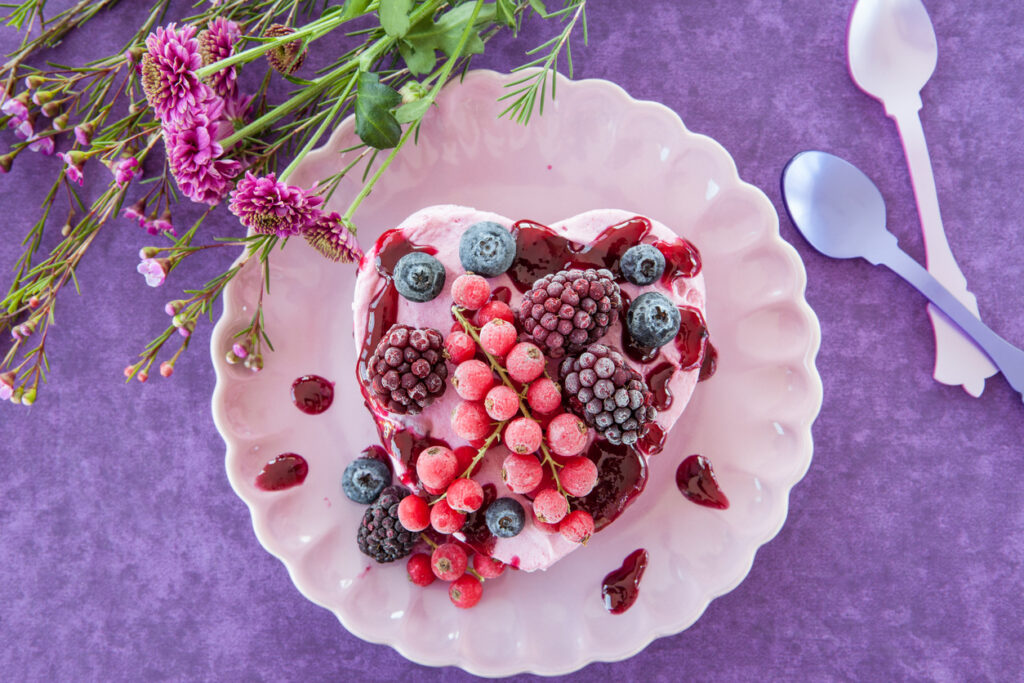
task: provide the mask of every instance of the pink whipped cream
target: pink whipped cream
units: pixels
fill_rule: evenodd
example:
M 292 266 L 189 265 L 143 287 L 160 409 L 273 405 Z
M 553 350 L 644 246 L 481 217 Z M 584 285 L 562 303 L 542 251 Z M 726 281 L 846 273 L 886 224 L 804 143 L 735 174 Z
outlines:
M 515 221 L 496 214 L 456 205 L 439 205 L 423 209 L 410 216 L 398 226 L 407 240 L 417 245 L 436 249 L 435 256 L 446 268 L 446 288 L 437 298 L 425 303 L 414 303 L 398 296 L 396 321 L 415 327 L 433 327 L 446 336 L 452 325 L 450 285 L 463 271 L 458 252 L 460 238 L 465 229 L 478 222 L 491 220 L 510 229 Z M 500 468 L 507 451 L 500 443 L 489 450 L 475 479 L 482 484 L 495 484 L 499 497 L 516 497 L 527 512 L 526 526 L 516 537 L 506 539 L 497 538 L 491 556 L 525 571 L 544 570 L 580 546 L 563 538 L 560 534 L 546 532 L 533 524 L 530 500 L 508 491 L 501 479 Z M 382 435 L 404 430 L 446 442 L 453 448 L 466 445 L 453 431 L 449 418 L 460 397 L 450 388 L 442 397 L 418 415 L 400 415 L 371 409 Z M 653 367 L 670 363 L 675 369 L 666 386 L 672 397 L 671 405 L 659 412 L 656 423 L 666 435 L 684 411 L 698 380 L 699 366 L 679 370 L 680 352 L 673 343 L 662 346 L 651 361 L 643 364 L 626 357 L 643 376 Z M 355 342 L 358 353 L 366 341 L 371 304 L 388 284 L 375 267 L 381 244 L 379 240 L 360 262 L 353 303 Z M 554 233 L 581 244 L 589 244 L 608 227 L 632 218 L 638 214 L 614 209 L 590 211 L 548 226 Z M 705 294 L 703 276 L 699 273 L 693 277 L 673 279 L 668 287 L 659 282 L 643 287 L 619 279 L 621 290 L 631 300 L 644 291 L 660 291 L 676 304 L 705 312 Z M 409 486 L 416 479 L 391 442 L 384 443 L 399 478 Z M 652 227 L 644 242 L 679 240 L 679 236 L 660 222 L 648 219 Z M 517 311 L 522 296 L 506 273 L 489 280 L 493 288 L 506 287 L 511 290 L 510 306 Z M 620 349 L 622 336 L 621 323 L 617 318 L 601 341 L 616 349 Z M 557 374 L 557 362 L 549 368 Z

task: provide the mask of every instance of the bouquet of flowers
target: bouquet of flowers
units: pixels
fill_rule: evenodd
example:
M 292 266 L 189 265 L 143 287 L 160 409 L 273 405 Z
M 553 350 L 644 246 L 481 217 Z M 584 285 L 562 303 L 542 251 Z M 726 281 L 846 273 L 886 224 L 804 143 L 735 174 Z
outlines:
M 309 0 L 215 0 L 194 5 L 191 16 L 169 23 L 170 0 L 158 0 L 122 51 L 79 66 L 37 62 L 39 55 L 100 13 L 113 10 L 118 0 L 82 0 L 54 16 L 47 16 L 45 0 L 27 0 L 9 7 L 5 22 L 24 36 L 0 69 L 0 127 L 8 129 L 11 149 L 0 157 L 0 171 L 7 172 L 24 152 L 54 156 L 54 181 L 45 196 L 38 221 L 28 229 L 8 292 L 0 304 L 0 333 L 11 331 L 0 365 L 0 398 L 32 406 L 48 369 L 46 346 L 60 291 L 70 283 L 77 288 L 76 269 L 108 223 L 136 222 L 154 241 L 140 250 L 137 269 L 149 286 L 163 286 L 184 259 L 225 246 L 244 249 L 222 273 L 165 304 L 170 323 L 125 370 L 125 378 L 146 381 L 156 360 L 161 376 L 170 377 L 198 324 L 213 317 L 213 306 L 228 283 L 252 258 L 260 260 L 263 292 L 270 286 L 268 264 L 276 246 L 300 236 L 326 258 L 339 263 L 359 261 L 356 212 L 402 147 L 417 136 L 421 122 L 444 85 L 460 75 L 500 31 L 518 33 L 528 13 L 558 24 L 554 37 L 527 51 L 526 67 L 539 67 L 511 84 L 504 114 L 524 124 L 554 91 L 553 73 L 563 58 L 571 75 L 571 37 L 578 26 L 586 40 L 586 0 L 565 0 L 561 8 L 549 10 L 543 0 L 347 0 L 339 4 Z M 353 114 L 360 143 L 352 162 L 308 188 L 290 185 L 287 179 L 304 157 L 345 117 Z M 264 348 L 273 349 L 259 303 L 248 326 L 239 331 L 227 360 L 257 371 L 262 367 Z M 361 172 L 361 189 L 343 213 L 323 209 L 343 177 Z M 208 236 L 201 228 L 222 203 L 237 218 L 235 235 Z M 352 47 L 317 69 L 303 68 L 308 55 L 324 56 L 327 36 L 348 38 Z M 108 173 L 109 186 L 90 202 L 82 193 L 85 177 L 95 173 Z M 207 207 L 189 227 L 176 225 L 174 215 L 186 200 Z M 62 239 L 47 253 L 40 253 L 44 234 L 59 229 Z M 295 87 L 282 100 L 274 101 L 283 81 Z

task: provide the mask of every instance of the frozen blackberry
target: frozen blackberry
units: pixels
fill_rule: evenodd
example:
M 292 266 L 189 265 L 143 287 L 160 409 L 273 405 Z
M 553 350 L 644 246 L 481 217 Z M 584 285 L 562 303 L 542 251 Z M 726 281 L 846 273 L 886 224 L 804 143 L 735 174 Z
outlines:
M 633 445 L 646 433 L 649 424 L 657 418 L 658 410 L 653 406 L 654 396 L 639 373 L 630 366 L 621 354 L 602 344 L 592 344 L 580 356 L 567 358 L 560 364 L 560 375 L 570 410 L 581 418 L 601 436 L 613 444 Z
M 395 324 L 382 337 L 368 363 L 366 380 L 371 391 L 390 412 L 402 414 L 417 414 L 443 394 L 447 386 L 448 369 L 443 354 L 443 338 L 439 331 L 429 328 L 414 328 L 401 324 Z
M 419 536 L 418 533 L 408 531 L 399 521 L 398 510 L 400 501 L 410 494 L 409 490 L 400 486 L 388 486 L 381 492 L 376 502 L 366 510 L 357 533 L 357 543 L 360 550 L 380 563 L 391 562 L 409 556 Z
M 550 358 L 558 358 L 581 351 L 604 335 L 622 305 L 621 293 L 612 273 L 605 269 L 572 269 L 558 272 L 535 281 L 532 288 L 523 296 L 519 312 L 519 319 L 523 328 Z

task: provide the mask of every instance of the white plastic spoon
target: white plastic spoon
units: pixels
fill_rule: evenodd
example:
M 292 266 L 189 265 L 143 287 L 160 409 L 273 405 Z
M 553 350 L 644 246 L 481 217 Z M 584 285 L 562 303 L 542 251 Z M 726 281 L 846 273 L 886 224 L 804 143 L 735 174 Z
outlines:
M 931 162 L 919 114 L 922 104 L 919 93 L 934 71 L 937 60 L 937 42 L 930 19 L 921 0 L 857 0 L 851 15 L 847 39 L 850 73 L 857 86 L 884 104 L 887 115 L 895 121 L 901 137 L 915 194 L 925 242 L 927 270 L 977 317 L 978 305 L 951 251 L 943 228 Z M 962 333 L 949 319 L 930 304 L 928 308 L 936 339 L 936 362 L 933 375 L 937 381 L 950 385 L 960 385 L 975 398 L 983 392 L 985 379 L 998 370 Z

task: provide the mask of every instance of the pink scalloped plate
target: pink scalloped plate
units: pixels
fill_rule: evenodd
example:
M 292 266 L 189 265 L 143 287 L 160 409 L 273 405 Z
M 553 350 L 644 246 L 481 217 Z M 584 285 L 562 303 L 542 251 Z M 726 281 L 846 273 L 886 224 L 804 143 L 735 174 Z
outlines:
M 817 318 L 804 300 L 805 272 L 797 252 L 779 237 L 777 215 L 764 193 L 740 180 L 730 155 L 712 139 L 689 132 L 676 114 L 660 104 L 637 101 L 609 81 L 559 79 L 556 99 L 525 127 L 498 118 L 498 99 L 511 76 L 477 70 L 446 89 L 424 121 L 418 144 L 405 148 L 356 215 L 360 242 L 368 248 L 379 234 L 423 206 L 452 203 L 550 223 L 594 208 L 619 208 L 656 218 L 693 242 L 702 253 L 707 290 L 707 322 L 720 358 L 716 375 L 700 384 L 662 453 L 652 459 L 648 488 L 612 526 L 544 573 L 510 572 L 486 584 L 483 601 L 471 610 L 455 609 L 440 581 L 423 590 L 407 581 L 404 562 L 378 566 L 358 551 L 354 539 L 364 507 L 347 501 L 339 486 L 345 464 L 378 438 L 356 383 L 351 307 L 355 268 L 327 262 L 300 240 L 293 240 L 271 260 L 272 293 L 265 299 L 266 326 L 277 351 L 267 353 L 264 371 L 255 374 L 224 361 L 233 334 L 249 322 L 259 287 L 258 269 L 247 266 L 225 291 L 224 311 L 211 340 L 217 377 L 212 414 L 227 446 L 226 467 L 232 487 L 249 507 L 259 542 L 284 563 L 302 595 L 332 611 L 350 632 L 368 641 L 390 645 L 410 660 L 430 666 L 454 665 L 484 677 L 519 673 L 564 674 L 594 661 L 616 661 L 635 655 L 655 638 L 680 632 L 695 622 L 712 599 L 733 589 L 748 573 L 756 550 L 778 532 L 786 518 L 789 492 L 807 471 L 812 455 L 811 425 L 822 403 L 822 386 L 813 362 L 821 340 Z M 680 460 L 695 452 L 708 456 L 732 505 L 725 512 L 699 506 L 682 497 L 673 478 Z M 607 613 L 599 596 L 602 578 L 641 546 L 651 555 L 636 604 L 621 616 Z M 307 186 L 344 168 L 356 141 L 351 118 L 301 164 L 290 182 Z M 298 452 L 310 463 L 304 484 L 271 493 L 255 487 L 255 478 L 267 461 L 284 452 Z M 336 383 L 335 405 L 321 415 L 305 415 L 291 404 L 291 381 L 313 372 Z M 359 189 L 359 172 L 342 182 L 331 208 L 343 208 Z

